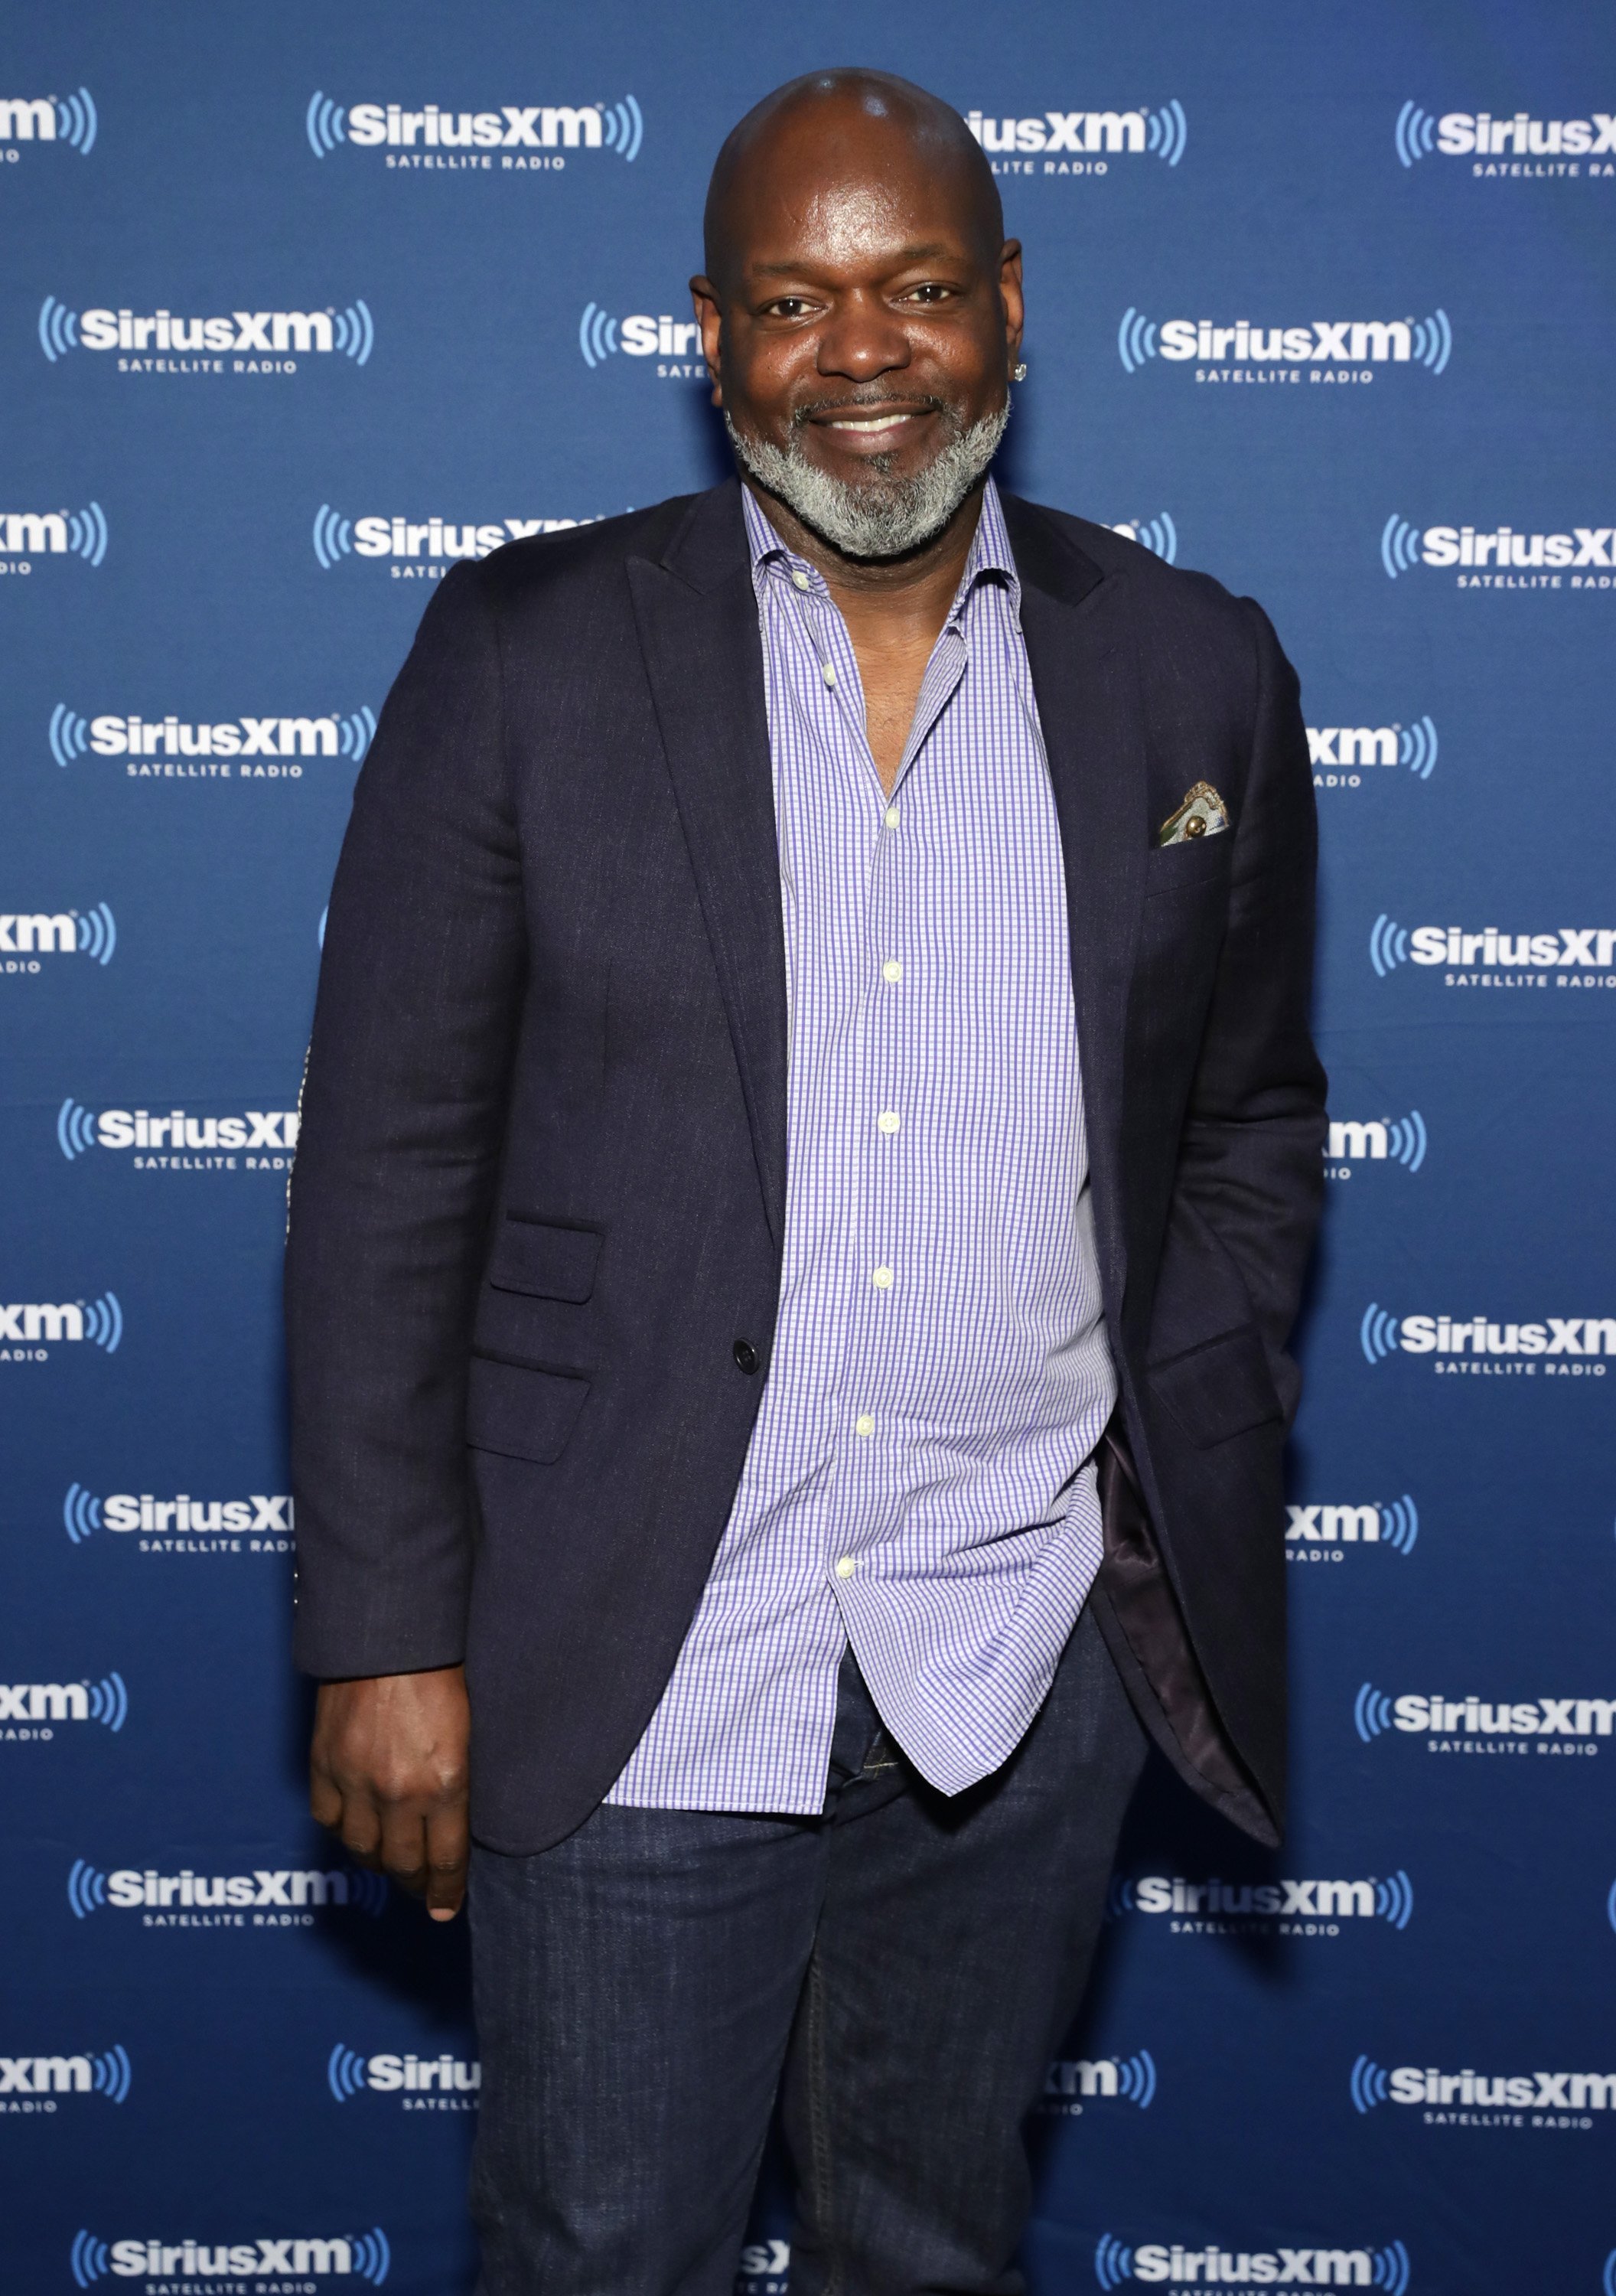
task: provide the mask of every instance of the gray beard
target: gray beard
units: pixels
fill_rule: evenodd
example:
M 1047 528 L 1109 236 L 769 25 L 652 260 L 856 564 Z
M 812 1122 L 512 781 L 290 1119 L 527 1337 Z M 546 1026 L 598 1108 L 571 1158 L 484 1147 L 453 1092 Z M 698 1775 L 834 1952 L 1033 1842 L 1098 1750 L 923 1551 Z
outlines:
M 886 560 L 914 550 L 941 532 L 991 464 L 1009 422 L 1008 399 L 1002 409 L 964 430 L 958 429 L 926 467 L 909 479 L 893 480 L 879 471 L 880 457 L 874 459 L 872 478 L 856 483 L 834 477 L 806 459 L 795 428 L 788 448 L 741 436 L 725 409 L 724 422 L 738 460 L 759 485 L 784 502 L 815 535 L 845 555 L 856 560 Z

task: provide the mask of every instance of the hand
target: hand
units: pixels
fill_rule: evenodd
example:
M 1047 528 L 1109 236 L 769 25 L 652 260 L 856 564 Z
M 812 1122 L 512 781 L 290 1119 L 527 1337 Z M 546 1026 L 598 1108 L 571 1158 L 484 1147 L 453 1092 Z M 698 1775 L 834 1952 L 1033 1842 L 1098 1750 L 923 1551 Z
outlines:
M 310 1758 L 312 1812 L 317 1822 L 337 1833 L 357 1862 L 382 1871 L 403 1888 L 424 1898 L 433 1920 L 450 1921 L 463 1902 L 469 1855 L 468 1795 L 469 1718 L 463 1669 L 459 1666 L 412 1673 L 322 1683 L 319 1688 Z

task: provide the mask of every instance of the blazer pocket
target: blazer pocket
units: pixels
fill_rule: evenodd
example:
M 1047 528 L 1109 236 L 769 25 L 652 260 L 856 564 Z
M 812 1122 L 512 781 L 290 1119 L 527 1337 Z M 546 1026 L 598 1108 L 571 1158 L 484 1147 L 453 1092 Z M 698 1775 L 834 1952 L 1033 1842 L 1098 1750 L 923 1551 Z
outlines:
M 1284 1414 L 1268 1365 L 1261 1335 L 1255 1325 L 1247 1325 L 1212 1339 L 1180 1355 L 1146 1367 L 1151 1388 L 1196 1447 L 1207 1448 L 1266 1424 L 1282 1421 Z
M 1150 848 L 1147 857 L 1146 891 L 1149 896 L 1228 875 L 1233 843 L 1232 828 L 1196 840 L 1184 840 L 1173 845 Z
M 507 1213 L 493 1250 L 486 1279 L 497 1290 L 575 1303 L 587 1301 L 592 1292 L 602 1239 L 601 1232 L 592 1228 L 541 1222 Z
M 467 1441 L 470 1447 L 540 1464 L 551 1464 L 559 1457 L 574 1430 L 590 1388 L 589 1380 L 514 1365 L 485 1357 L 472 1357 L 469 1366 L 467 1408 Z

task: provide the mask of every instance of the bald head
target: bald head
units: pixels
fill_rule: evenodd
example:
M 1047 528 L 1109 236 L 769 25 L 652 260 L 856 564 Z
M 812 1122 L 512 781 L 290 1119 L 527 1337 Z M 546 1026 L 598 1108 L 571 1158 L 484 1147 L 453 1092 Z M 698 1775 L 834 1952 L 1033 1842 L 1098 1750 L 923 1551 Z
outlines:
M 951 207 L 955 203 L 987 259 L 995 258 L 1004 237 L 1001 201 L 991 167 L 958 111 L 928 92 L 894 75 L 850 67 L 812 73 L 785 84 L 760 101 L 732 130 L 719 152 L 710 181 L 704 217 L 706 273 L 723 291 L 733 280 L 748 215 L 755 215 L 759 202 L 819 184 L 853 183 L 901 160 L 905 169 L 932 177 Z

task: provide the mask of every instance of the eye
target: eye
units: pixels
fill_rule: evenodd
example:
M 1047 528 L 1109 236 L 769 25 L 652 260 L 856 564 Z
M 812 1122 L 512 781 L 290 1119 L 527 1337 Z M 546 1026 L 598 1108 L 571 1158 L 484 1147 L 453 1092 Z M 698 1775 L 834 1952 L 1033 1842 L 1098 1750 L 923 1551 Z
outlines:
M 928 307 L 956 297 L 957 290 L 943 283 L 925 282 L 907 291 L 906 299 Z
M 760 316 L 777 316 L 789 320 L 804 316 L 812 307 L 807 299 L 796 296 L 785 296 L 774 299 L 762 307 Z

